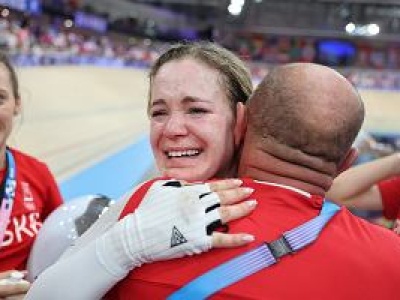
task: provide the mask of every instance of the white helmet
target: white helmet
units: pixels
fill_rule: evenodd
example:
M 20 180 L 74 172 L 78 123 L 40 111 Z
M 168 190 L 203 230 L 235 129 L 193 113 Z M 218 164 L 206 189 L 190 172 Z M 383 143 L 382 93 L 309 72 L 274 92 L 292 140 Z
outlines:
M 102 195 L 87 195 L 69 200 L 52 212 L 45 221 L 39 231 L 31 250 L 27 265 L 28 275 L 28 280 L 32 282 L 41 272 L 56 261 L 61 255 L 72 243 L 72 242 L 86 231 L 114 201 L 107 197 Z

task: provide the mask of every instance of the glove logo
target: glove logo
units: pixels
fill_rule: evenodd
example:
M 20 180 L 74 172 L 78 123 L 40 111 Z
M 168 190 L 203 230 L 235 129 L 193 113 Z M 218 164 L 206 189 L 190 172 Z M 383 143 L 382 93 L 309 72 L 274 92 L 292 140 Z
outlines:
M 178 230 L 175 225 L 172 230 L 171 243 L 171 248 L 175 247 L 188 242 L 187 240 L 179 230 Z

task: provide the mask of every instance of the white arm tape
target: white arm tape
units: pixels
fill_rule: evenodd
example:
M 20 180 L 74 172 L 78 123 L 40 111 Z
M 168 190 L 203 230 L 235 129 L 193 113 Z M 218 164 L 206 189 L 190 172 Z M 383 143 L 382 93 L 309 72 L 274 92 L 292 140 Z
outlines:
M 100 260 L 110 273 L 118 276 L 133 268 L 149 262 L 176 258 L 208 251 L 211 247 L 212 237 L 206 234 L 206 229 L 209 224 L 220 219 L 218 210 L 214 209 L 207 213 L 205 212 L 207 208 L 220 202 L 215 192 L 198 199 L 200 195 L 211 192 L 207 185 L 203 185 L 176 187 L 162 186 L 167 181 L 157 181 L 149 190 L 138 209 L 132 214 L 127 215 L 115 225 L 97 241 L 97 254 Z

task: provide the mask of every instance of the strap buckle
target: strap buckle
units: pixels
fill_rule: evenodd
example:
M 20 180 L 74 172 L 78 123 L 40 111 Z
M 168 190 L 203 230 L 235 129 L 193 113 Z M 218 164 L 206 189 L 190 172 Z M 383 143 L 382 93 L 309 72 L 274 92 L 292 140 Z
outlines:
M 294 251 L 289 243 L 286 239 L 284 235 L 283 234 L 280 238 L 269 243 L 265 243 L 269 249 L 276 261 L 279 261 L 280 258 L 288 254 L 290 254 L 294 252 Z

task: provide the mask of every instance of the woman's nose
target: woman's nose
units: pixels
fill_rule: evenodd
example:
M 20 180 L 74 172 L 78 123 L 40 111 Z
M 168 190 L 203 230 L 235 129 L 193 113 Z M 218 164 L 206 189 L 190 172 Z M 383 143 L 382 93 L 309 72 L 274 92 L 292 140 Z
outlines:
M 187 133 L 187 129 L 185 119 L 183 115 L 179 114 L 172 114 L 168 120 L 164 130 L 164 134 L 171 136 L 179 136 L 186 135 Z

